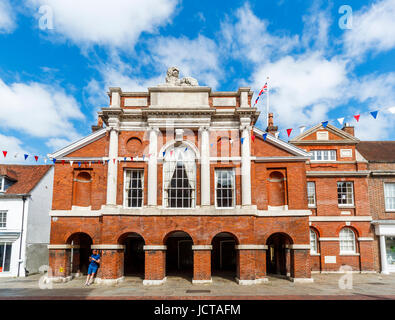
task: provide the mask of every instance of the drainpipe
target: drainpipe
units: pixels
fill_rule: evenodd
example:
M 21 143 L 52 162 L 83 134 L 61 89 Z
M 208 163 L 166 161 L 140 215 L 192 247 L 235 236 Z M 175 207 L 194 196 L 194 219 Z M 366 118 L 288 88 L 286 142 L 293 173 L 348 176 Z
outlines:
M 22 217 L 21 227 L 20 244 L 19 254 L 18 267 L 18 273 L 17 275 L 19 278 L 20 274 L 20 269 L 21 259 L 22 249 L 22 245 L 24 226 L 24 216 L 25 208 L 26 196 L 23 196 L 22 198 L 23 202 Z

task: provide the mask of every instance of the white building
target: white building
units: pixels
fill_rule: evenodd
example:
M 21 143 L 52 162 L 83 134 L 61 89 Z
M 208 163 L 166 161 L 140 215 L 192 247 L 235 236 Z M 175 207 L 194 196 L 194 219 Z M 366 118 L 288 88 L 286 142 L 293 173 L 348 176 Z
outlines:
M 53 184 L 53 167 L 48 165 L 0 165 L 0 277 L 10 277 L 25 276 L 33 273 L 37 273 L 41 265 L 48 265 L 48 253 L 47 246 L 49 242 L 50 228 L 50 218 L 48 214 L 51 208 Z

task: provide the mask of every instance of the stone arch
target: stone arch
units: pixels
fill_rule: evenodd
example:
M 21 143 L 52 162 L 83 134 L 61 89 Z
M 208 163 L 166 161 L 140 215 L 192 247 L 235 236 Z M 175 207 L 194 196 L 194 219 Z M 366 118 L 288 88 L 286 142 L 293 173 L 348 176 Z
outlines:
M 146 242 L 142 235 L 136 232 L 123 232 L 117 239 L 118 244 L 123 245 L 124 249 L 123 253 L 121 256 L 121 264 L 123 264 L 123 275 L 130 276 L 137 276 L 144 279 L 145 267 L 145 255 L 144 246 Z
M 232 279 L 237 276 L 239 268 L 239 261 L 238 252 L 235 247 L 240 243 L 238 239 L 233 233 L 225 231 L 226 232 L 220 232 L 216 234 L 212 237 L 211 243 L 212 247 L 211 256 L 211 264 L 212 274 L 227 278 Z
M 266 259 L 267 273 L 279 275 L 284 276 L 290 276 L 293 266 L 293 261 L 291 261 L 291 258 L 289 246 L 293 244 L 293 240 L 287 233 L 281 232 L 277 232 L 272 234 L 267 238 L 266 243 L 268 249 Z
M 171 140 L 169 141 L 161 147 L 161 148 L 158 155 L 158 159 L 162 159 L 162 161 L 165 157 L 167 155 L 163 156 L 163 152 L 168 151 L 172 146 L 184 144 L 183 145 L 194 152 L 195 156 L 195 159 L 198 160 L 200 159 L 200 154 L 199 150 L 196 146 L 195 144 L 188 140 L 183 140 L 182 142 L 174 140 Z
M 66 243 L 70 244 L 72 245 L 70 259 L 71 268 L 71 272 L 75 274 L 86 274 L 88 270 L 89 262 L 89 257 L 91 254 L 91 245 L 93 244 L 93 240 L 91 236 L 87 233 L 83 232 L 74 232 L 67 237 Z

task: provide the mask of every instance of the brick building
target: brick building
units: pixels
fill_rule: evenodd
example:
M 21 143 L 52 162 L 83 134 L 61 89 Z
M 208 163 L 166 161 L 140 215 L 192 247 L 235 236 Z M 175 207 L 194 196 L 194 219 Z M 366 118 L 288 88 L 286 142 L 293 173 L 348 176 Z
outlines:
M 362 141 L 357 145 L 357 149 L 368 162 L 368 168 L 370 172 L 369 183 L 369 191 L 370 209 L 373 219 L 372 223 L 375 229 L 375 258 L 376 268 L 383 273 L 395 272 L 395 141 Z
M 127 274 L 142 274 L 144 284 L 159 284 L 165 281 L 167 275 L 176 274 L 187 276 L 195 283 L 211 282 L 212 273 L 235 277 L 239 284 L 251 284 L 266 281 L 268 273 L 286 276 L 294 281 L 311 281 L 311 271 L 335 271 L 344 262 L 359 271 L 373 271 L 373 254 L 367 193 L 367 163 L 358 157 L 355 145 L 359 142 L 351 133 L 329 126 L 325 129 L 316 126 L 290 143 L 274 137 L 276 129 L 271 116 L 268 125 L 268 134 L 255 127 L 259 112 L 251 106 L 252 91 L 246 87 L 234 92 L 214 92 L 208 87 L 198 86 L 196 80 L 189 78 L 179 80 L 177 69 L 169 69 L 166 84 L 150 88 L 145 92 L 124 92 L 119 88 L 109 88 L 110 105 L 99 112 L 99 125 L 93 127 L 92 134 L 54 153 L 49 157 L 56 159 L 49 254 L 53 275 L 57 279 L 66 279 L 87 269 L 87 256 L 91 248 L 100 249 L 102 256 L 97 281 L 111 283 L 119 281 Z M 321 161 L 309 161 L 312 149 L 329 150 Z M 325 158 L 332 155 L 334 149 L 339 159 Z M 350 182 L 354 201 L 349 200 Z M 312 182 L 316 182 L 313 202 Z M 311 243 L 317 248 L 310 253 Z

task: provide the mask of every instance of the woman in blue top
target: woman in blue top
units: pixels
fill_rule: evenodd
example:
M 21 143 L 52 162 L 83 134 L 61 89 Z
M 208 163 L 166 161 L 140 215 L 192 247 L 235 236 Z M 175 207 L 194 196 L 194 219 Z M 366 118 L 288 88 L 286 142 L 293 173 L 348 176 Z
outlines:
M 93 249 L 92 254 L 89 258 L 90 263 L 88 269 L 88 274 L 85 285 L 88 286 L 93 282 L 93 278 L 99 266 L 100 260 L 100 255 L 99 255 L 97 250 Z

